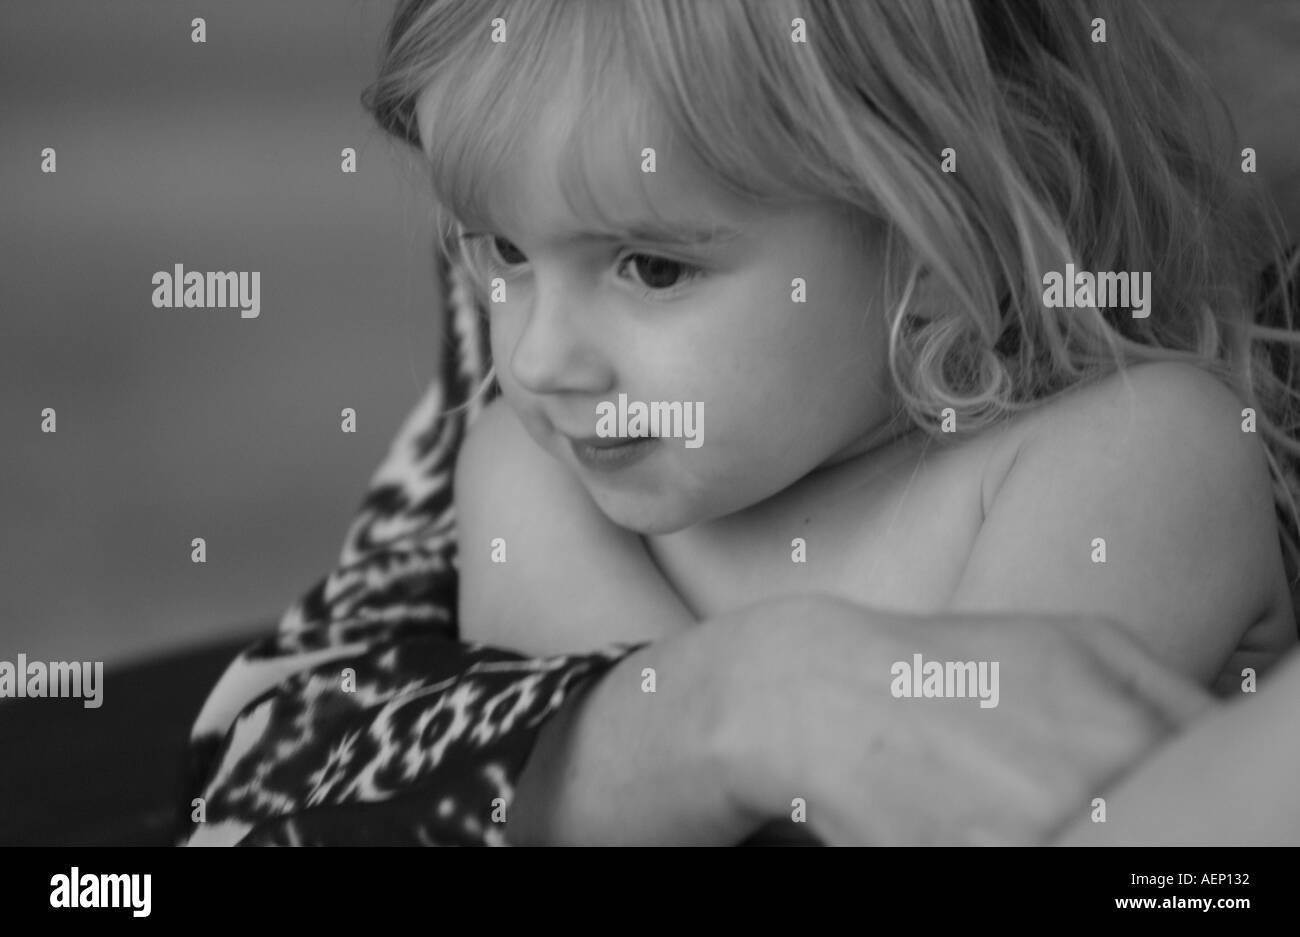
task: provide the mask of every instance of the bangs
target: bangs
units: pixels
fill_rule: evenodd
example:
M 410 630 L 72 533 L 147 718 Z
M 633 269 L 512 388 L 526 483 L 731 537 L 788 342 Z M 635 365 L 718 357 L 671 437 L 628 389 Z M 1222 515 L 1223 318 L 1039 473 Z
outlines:
M 518 186 L 537 175 L 522 170 L 531 164 L 547 166 L 546 184 L 554 185 L 574 217 L 602 229 L 618 229 L 618 222 L 599 194 L 617 186 L 624 196 L 636 195 L 650 217 L 657 217 L 645 173 L 640 172 L 642 149 L 653 146 L 662 161 L 671 130 L 664 114 L 653 107 L 631 57 L 620 53 L 627 40 L 621 3 L 605 3 L 584 7 L 559 2 L 536 5 L 525 2 L 507 16 L 507 42 L 491 43 L 489 31 L 467 40 L 436 72 L 428 90 L 426 146 L 439 235 L 444 249 L 454 253 L 463 230 L 518 231 L 518 213 L 526 203 Z M 593 154 L 605 154 L 605 163 L 624 168 L 613 178 L 597 166 Z
M 719 190 L 749 204 L 784 205 L 842 195 L 845 185 L 816 171 L 826 154 L 809 152 L 813 140 L 797 115 L 808 112 L 771 92 L 772 43 L 788 42 L 780 1 L 748 8 L 732 0 L 703 3 L 578 2 L 519 0 L 497 9 L 507 28 L 506 42 L 493 43 L 489 17 L 478 15 L 453 38 L 445 32 L 422 99 L 425 149 L 434 193 L 437 228 L 443 249 L 454 255 L 465 230 L 501 232 L 521 229 L 513 220 L 526 203 L 518 189 L 519 180 L 538 177 L 518 170 L 530 163 L 547 167 L 546 184 L 554 186 L 574 217 L 604 232 L 623 229 L 600 195 L 616 186 L 623 202 L 635 195 L 647 217 L 662 221 L 653 189 L 673 182 L 687 165 Z M 658 173 L 642 173 L 642 151 L 654 147 Z

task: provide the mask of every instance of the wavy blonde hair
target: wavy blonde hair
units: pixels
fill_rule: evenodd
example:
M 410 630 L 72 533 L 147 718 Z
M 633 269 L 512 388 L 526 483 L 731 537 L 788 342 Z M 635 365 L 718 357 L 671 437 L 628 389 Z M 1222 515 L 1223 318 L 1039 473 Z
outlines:
M 431 172 L 443 249 L 455 251 L 452 231 L 469 219 L 495 230 L 488 184 L 513 156 L 555 91 L 580 75 L 559 171 L 560 190 L 573 206 L 601 214 L 586 184 L 584 155 L 609 141 L 615 123 L 634 155 L 664 121 L 719 187 L 757 204 L 835 202 L 862 219 L 881 219 L 888 229 L 886 304 L 890 311 L 889 366 L 908 418 L 937 438 L 940 412 L 951 407 L 963 432 L 974 432 L 1073 387 L 1147 360 L 1182 360 L 1214 373 L 1256 412 L 1272 476 L 1284 555 L 1293 586 L 1300 581 L 1297 407 L 1291 350 L 1297 341 L 1290 284 L 1300 255 L 1287 262 L 1283 222 L 1255 176 L 1241 172 L 1242 148 L 1223 100 L 1153 14 L 1132 0 L 709 0 L 505 0 L 488 6 L 463 0 L 403 0 L 390 23 L 377 78 L 361 98 L 382 129 L 420 150 Z M 1069 264 L 1086 271 L 1150 271 L 1152 304 L 1147 318 L 1134 318 L 1128 308 L 1048 310 L 1042 302 L 1044 275 Z M 909 302 L 921 272 L 935 275 L 954 300 L 936 313 Z M 422 146 L 416 116 L 416 97 L 437 83 L 430 107 L 434 139 Z M 952 147 L 960 171 L 940 172 L 941 152 Z M 507 23 L 508 42 L 490 41 L 495 17 Z M 1276 273 L 1269 295 L 1260 295 L 1260 271 Z M 796 18 L 806 23 L 807 43 L 791 41 Z M 1106 42 L 1094 42 L 1095 19 L 1105 20 Z

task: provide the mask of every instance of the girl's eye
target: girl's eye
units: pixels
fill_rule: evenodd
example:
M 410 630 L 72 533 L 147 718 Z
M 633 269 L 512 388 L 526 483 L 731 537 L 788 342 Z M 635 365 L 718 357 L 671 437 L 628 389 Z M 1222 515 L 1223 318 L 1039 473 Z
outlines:
M 527 258 L 507 239 L 494 235 L 490 240 L 497 259 L 507 266 L 513 266 L 527 262 Z
M 640 282 L 652 292 L 668 290 L 694 279 L 701 273 L 700 269 L 688 264 L 653 255 L 641 254 L 629 254 L 619 265 L 620 273 L 631 261 Z
M 618 264 L 617 271 L 620 275 L 630 266 L 634 269 L 635 279 L 642 288 L 640 292 L 646 295 L 668 291 L 696 279 L 703 274 L 703 270 L 690 264 L 644 253 L 633 253 L 625 256 Z M 497 269 L 517 267 L 528 262 L 527 257 L 508 239 L 496 235 L 475 234 L 463 236 L 462 240 L 471 244 L 476 241 L 488 241 L 489 266 Z

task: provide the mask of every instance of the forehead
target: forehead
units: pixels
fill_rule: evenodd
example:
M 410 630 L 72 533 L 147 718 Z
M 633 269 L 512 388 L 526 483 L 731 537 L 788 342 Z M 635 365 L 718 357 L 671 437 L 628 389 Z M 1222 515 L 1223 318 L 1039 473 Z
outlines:
M 642 97 L 628 91 L 609 91 L 596 100 L 571 77 L 560 92 L 549 96 L 541 106 L 513 114 L 503 137 L 509 143 L 488 159 L 464 159 L 450 171 L 450 184 L 471 187 L 475 193 L 461 222 L 525 240 L 561 240 L 591 233 L 611 232 L 658 222 L 707 228 L 711 225 L 738 227 L 755 218 L 755 205 L 720 186 L 694 157 L 679 135 Z M 416 109 L 422 142 L 427 152 L 437 144 L 436 103 L 443 90 L 434 83 L 417 98 Z

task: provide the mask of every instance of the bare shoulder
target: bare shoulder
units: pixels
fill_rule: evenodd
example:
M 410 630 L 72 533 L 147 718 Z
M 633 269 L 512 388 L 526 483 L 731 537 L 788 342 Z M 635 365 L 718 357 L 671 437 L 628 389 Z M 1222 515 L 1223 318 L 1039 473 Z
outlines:
M 652 640 L 680 630 L 693 622 L 670 587 L 657 572 L 637 535 L 613 525 L 599 510 L 575 476 L 536 441 L 504 398 L 497 398 L 481 412 L 462 441 L 455 472 L 454 493 L 459 542 L 459 618 L 462 637 L 535 655 L 582 652 L 614 642 Z
M 1244 406 L 1237 394 L 1218 377 L 1199 367 L 1182 362 L 1160 361 L 1132 366 L 1067 392 L 1048 402 L 1029 421 L 1037 433 L 1046 425 L 1067 425 L 1070 431 L 1094 427 L 1104 432 L 1130 433 L 1134 431 L 1175 431 L 1193 425 L 1200 429 L 1228 429 L 1235 440 L 1240 438 L 1241 411 Z M 1220 442 L 1228 436 L 1216 432 Z
M 1197 461 L 1219 459 L 1226 473 L 1239 472 L 1247 483 L 1268 479 L 1264 450 L 1256 433 L 1241 432 L 1243 403 L 1234 391 L 1216 376 L 1196 366 L 1179 362 L 1149 362 L 1131 367 L 1070 390 L 1008 420 L 999 431 L 987 462 L 984 484 L 985 513 L 1025 447 L 1058 447 L 1063 452 L 1088 451 L 1098 468 L 1146 448 L 1159 451 L 1172 462 L 1195 449 Z M 1178 443 L 1173 451 L 1166 449 L 1164 443 Z
M 521 521 L 541 506 L 542 494 L 556 495 L 558 488 L 576 494 L 576 487 L 560 465 L 531 437 L 519 417 L 504 398 L 498 397 L 485 406 L 468 429 L 457 454 L 453 491 L 457 506 L 458 521 L 467 521 L 469 515 L 490 516 L 496 524 L 513 518 Z
M 1266 450 L 1257 431 L 1243 429 L 1244 402 L 1220 378 L 1198 367 L 1178 362 L 1151 362 L 1129 368 L 1079 388 L 1046 404 L 1034 419 L 1028 420 L 1020 451 L 1035 450 L 1044 464 L 1086 461 L 1091 476 L 1133 488 L 1155 486 L 1167 492 L 1171 503 L 1187 508 L 1200 499 L 1213 498 L 1237 514 L 1258 519 L 1272 531 L 1273 497 Z
M 1003 435 L 999 474 L 989 473 L 984 524 L 953 601 L 970 608 L 997 608 L 1011 595 L 1026 607 L 1096 614 L 1126 623 L 1185 672 L 1211 679 L 1248 629 L 1277 608 L 1282 569 L 1267 460 L 1258 433 L 1242 432 L 1242 400 L 1216 376 L 1193 366 L 1162 362 L 1139 365 L 1074 389 L 1013 420 Z
M 523 440 L 521 435 L 525 432 L 516 415 L 502 397 L 497 397 L 485 406 L 474 421 L 468 424 L 465 437 L 461 443 L 457 458 L 458 472 L 462 466 L 478 468 L 502 454 L 504 450 L 516 450 Z

